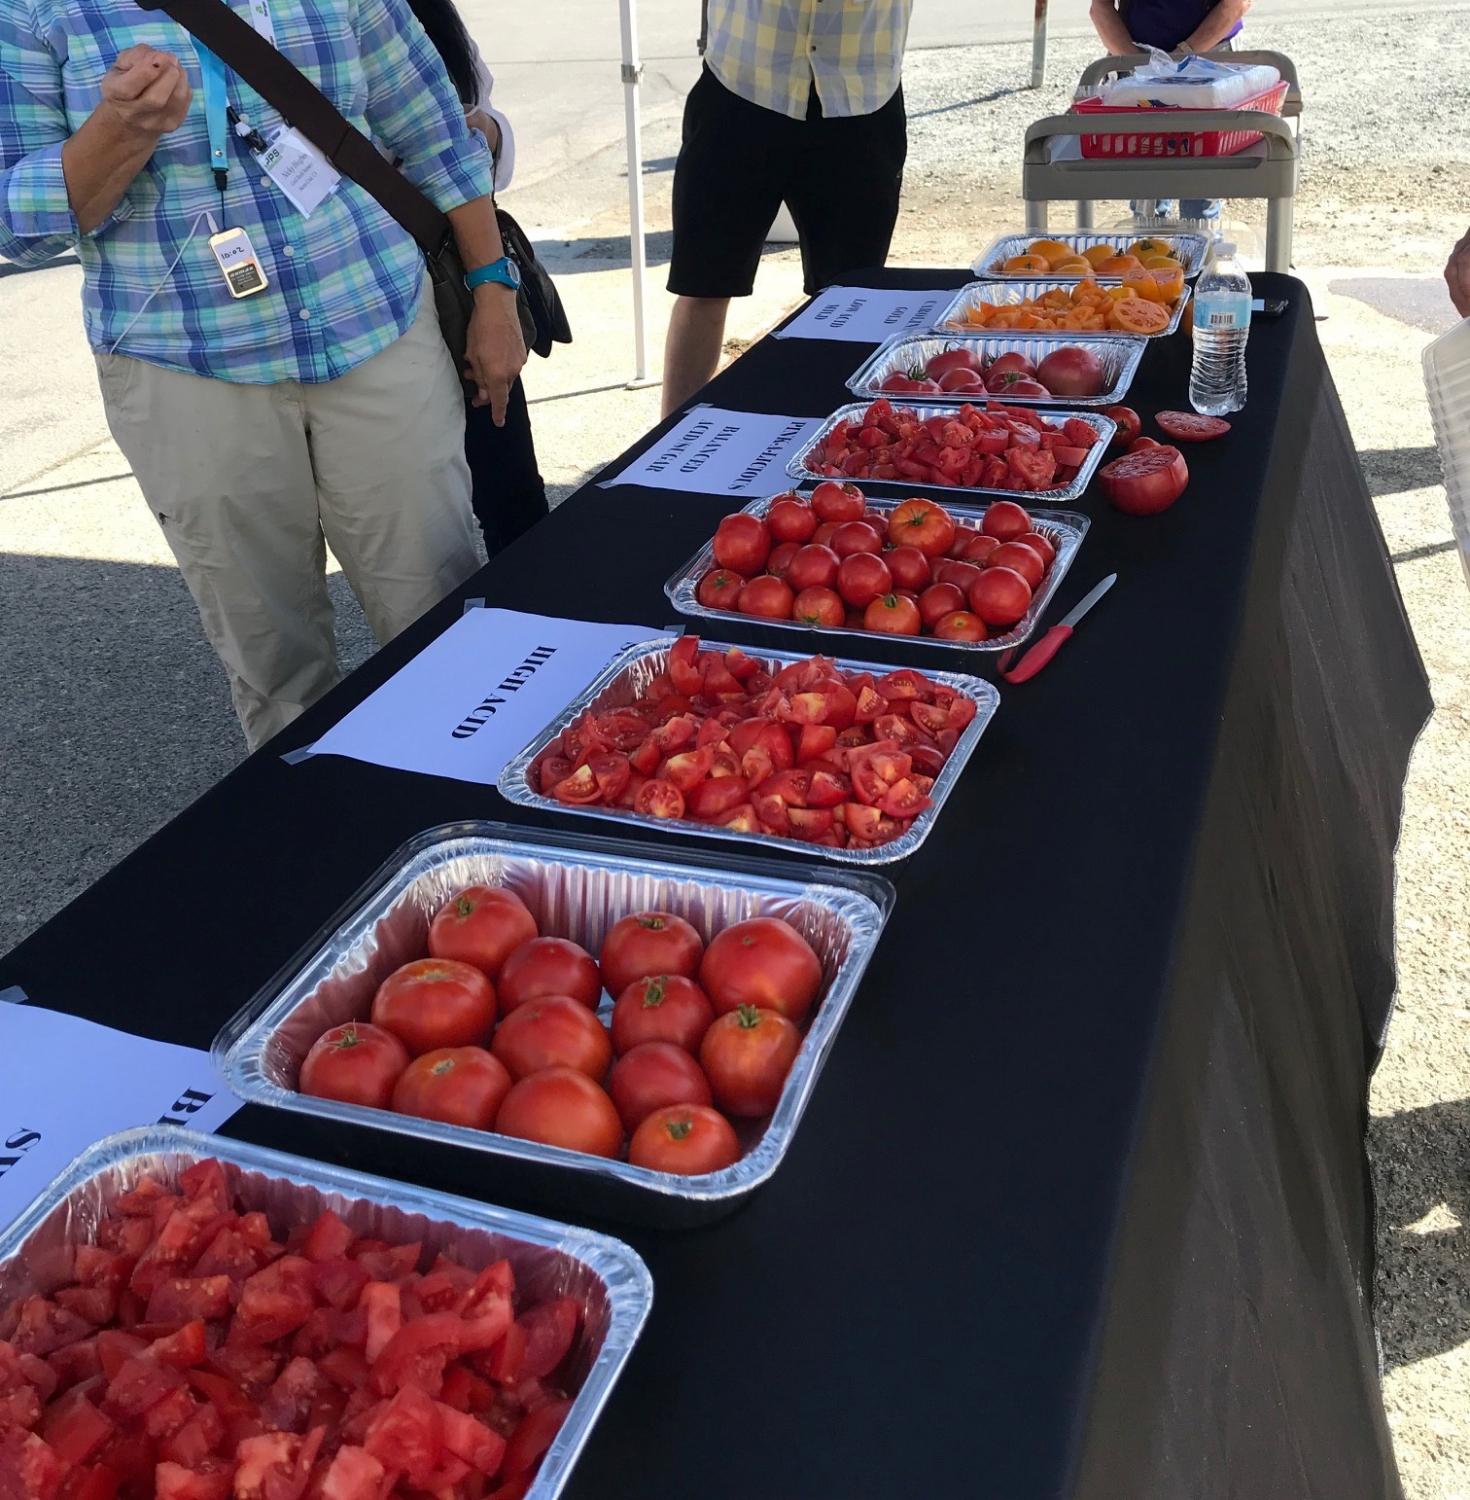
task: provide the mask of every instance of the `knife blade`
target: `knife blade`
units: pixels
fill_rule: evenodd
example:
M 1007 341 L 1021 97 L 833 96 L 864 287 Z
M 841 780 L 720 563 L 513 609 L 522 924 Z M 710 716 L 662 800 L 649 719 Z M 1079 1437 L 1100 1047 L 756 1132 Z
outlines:
M 1117 580 L 1117 573 L 1107 576 L 1094 586 L 1062 621 L 1048 630 L 1041 640 L 1029 649 L 1011 669 L 1000 673 L 1009 683 L 1021 683 L 1033 677 L 1052 659 L 1080 622 L 1111 588 Z

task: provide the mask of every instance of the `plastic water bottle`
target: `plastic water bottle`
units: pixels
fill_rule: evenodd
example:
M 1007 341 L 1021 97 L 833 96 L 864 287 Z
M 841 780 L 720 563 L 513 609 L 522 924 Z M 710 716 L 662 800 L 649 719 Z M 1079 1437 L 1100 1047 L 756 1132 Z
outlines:
M 1199 276 L 1194 296 L 1193 332 L 1194 352 L 1189 394 L 1192 406 L 1202 415 L 1221 416 L 1244 408 L 1247 392 L 1245 353 L 1250 330 L 1253 295 L 1249 278 L 1235 260 L 1235 245 L 1220 242 L 1209 267 Z

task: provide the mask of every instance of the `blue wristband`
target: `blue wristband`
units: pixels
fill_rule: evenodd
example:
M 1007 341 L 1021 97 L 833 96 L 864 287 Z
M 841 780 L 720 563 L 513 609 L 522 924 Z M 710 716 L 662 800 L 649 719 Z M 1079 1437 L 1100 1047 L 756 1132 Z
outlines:
M 522 280 L 519 268 L 513 260 L 508 257 L 503 258 L 469 272 L 464 277 L 466 287 L 472 290 L 487 283 L 494 283 L 506 286 L 513 291 L 519 289 Z

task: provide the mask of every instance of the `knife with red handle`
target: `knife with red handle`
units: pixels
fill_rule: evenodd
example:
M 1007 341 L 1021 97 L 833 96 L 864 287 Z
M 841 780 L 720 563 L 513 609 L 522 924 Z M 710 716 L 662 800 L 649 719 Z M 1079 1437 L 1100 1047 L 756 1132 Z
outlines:
M 1001 673 L 1004 679 L 1012 684 L 1024 682 L 1032 678 L 1050 662 L 1060 648 L 1072 635 L 1076 626 L 1098 601 L 1105 595 L 1117 580 L 1117 574 L 1113 573 L 1101 580 L 1059 624 L 1050 628 L 1040 641 L 1027 650 L 1014 667 Z

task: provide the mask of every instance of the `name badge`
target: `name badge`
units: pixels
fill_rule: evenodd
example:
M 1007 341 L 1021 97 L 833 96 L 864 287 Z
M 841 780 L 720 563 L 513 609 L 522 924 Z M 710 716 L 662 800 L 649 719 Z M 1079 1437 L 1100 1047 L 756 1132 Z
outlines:
M 220 267 L 230 294 L 237 299 L 252 295 L 265 289 L 267 281 L 247 234 L 243 229 L 234 228 L 212 235 L 209 240 L 209 246 Z
M 294 127 L 283 126 L 272 135 L 265 150 L 255 157 L 264 171 L 304 217 L 308 217 L 339 185 L 341 176 L 321 152 Z

